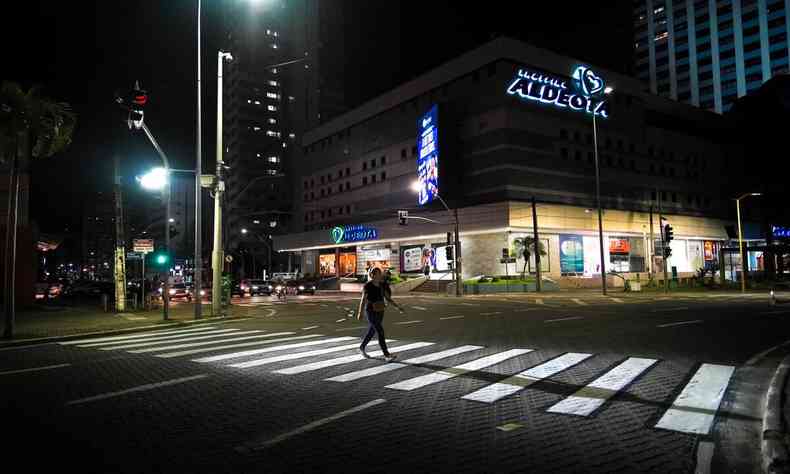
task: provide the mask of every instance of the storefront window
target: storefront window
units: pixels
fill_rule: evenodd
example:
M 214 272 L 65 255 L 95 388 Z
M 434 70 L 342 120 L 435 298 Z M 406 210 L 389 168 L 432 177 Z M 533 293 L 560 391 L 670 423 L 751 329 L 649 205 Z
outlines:
M 356 270 L 357 257 L 355 252 L 351 253 L 344 252 L 339 254 L 339 268 L 341 276 L 346 276 L 355 274 Z
M 609 267 L 606 271 L 625 272 L 641 272 L 645 271 L 645 256 L 643 239 L 640 237 L 631 237 L 624 236 L 620 237 L 609 237 Z
M 559 236 L 560 252 L 560 261 L 561 273 L 564 275 L 575 275 L 582 274 L 585 269 L 585 265 L 583 237 L 579 235 L 562 234 Z
M 391 251 L 389 248 L 377 247 L 359 247 L 357 251 L 357 259 L 364 267 L 366 273 L 375 268 L 379 268 L 385 271 L 391 267 Z
M 330 254 L 323 254 L 319 256 L 320 270 L 320 274 L 323 276 L 327 276 L 336 275 L 336 257 L 334 253 Z

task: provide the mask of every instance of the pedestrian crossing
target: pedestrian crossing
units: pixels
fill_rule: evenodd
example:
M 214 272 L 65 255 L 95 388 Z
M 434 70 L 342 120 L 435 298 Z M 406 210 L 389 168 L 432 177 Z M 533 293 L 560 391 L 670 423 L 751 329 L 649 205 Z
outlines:
M 448 346 L 434 341 L 409 341 L 387 340 L 393 353 L 415 352 L 413 357 L 386 363 L 381 360 L 382 350 L 368 350 L 369 359 L 358 351 L 359 339 L 353 336 L 330 336 L 322 334 L 297 334 L 291 331 L 269 332 L 263 330 L 219 329 L 211 325 L 199 328 L 175 329 L 117 336 L 79 339 L 58 344 L 80 350 L 119 351 L 162 358 L 182 357 L 195 364 L 207 364 L 239 370 L 266 370 L 281 376 L 293 376 L 341 369 L 342 373 L 323 378 L 323 382 L 346 383 L 358 381 L 375 385 L 382 376 L 389 374 L 381 390 L 409 393 L 486 370 L 485 386 L 459 396 L 460 403 L 476 403 L 480 406 L 517 401 L 535 394 L 541 384 L 559 380 L 573 370 L 597 367 L 593 362 L 602 354 L 567 352 L 546 357 L 536 348 L 488 348 L 477 345 Z M 662 409 L 653 428 L 698 435 L 710 434 L 721 403 L 736 367 L 702 363 L 683 387 L 674 387 L 675 400 L 647 400 Z M 650 358 L 625 356 L 614 364 L 607 363 L 590 382 L 578 385 L 577 389 L 544 409 L 546 414 L 586 418 L 604 412 L 619 399 L 629 399 L 629 389 L 649 376 L 662 361 Z M 530 368 L 513 373 L 487 372 L 497 366 L 527 356 L 521 363 Z M 400 373 L 404 377 L 394 380 Z

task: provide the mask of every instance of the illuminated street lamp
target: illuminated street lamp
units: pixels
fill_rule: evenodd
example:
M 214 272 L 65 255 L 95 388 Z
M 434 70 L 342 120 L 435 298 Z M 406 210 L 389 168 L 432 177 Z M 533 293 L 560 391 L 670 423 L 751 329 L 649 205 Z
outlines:
M 146 174 L 138 178 L 142 187 L 149 190 L 161 190 L 163 194 L 163 200 L 165 204 L 165 253 L 169 255 L 170 249 L 170 234 L 169 223 L 174 221 L 170 216 L 170 196 L 169 161 L 161 150 L 144 124 L 144 129 L 159 153 L 166 167 L 158 167 L 154 168 Z M 169 320 L 169 284 L 170 274 L 168 265 L 166 271 L 166 276 L 164 282 L 164 289 L 162 294 L 163 302 L 163 320 Z M 167 262 L 157 262 L 163 264 Z
M 242 228 L 241 231 L 242 234 L 247 234 L 248 232 L 249 231 L 245 228 Z
M 741 289 L 742 293 L 745 292 L 745 277 L 747 265 L 747 261 L 743 251 L 743 245 L 742 230 L 740 212 L 740 200 L 750 196 L 761 196 L 761 193 L 746 193 L 736 199 L 736 210 L 738 222 L 739 250 L 741 258 L 741 265 L 742 269 L 741 274 Z
M 594 147 L 595 165 L 596 187 L 596 196 L 598 216 L 599 240 L 601 267 L 602 291 L 603 295 L 607 294 L 605 262 L 604 253 L 604 243 L 602 229 L 602 213 L 600 193 L 600 169 L 598 151 L 597 134 L 596 113 L 593 111 L 592 116 Z M 603 91 L 604 96 L 613 93 L 613 88 L 606 86 Z
M 168 173 L 165 167 L 156 167 L 144 175 L 139 178 L 139 182 L 144 189 L 151 190 L 163 190 L 168 182 Z

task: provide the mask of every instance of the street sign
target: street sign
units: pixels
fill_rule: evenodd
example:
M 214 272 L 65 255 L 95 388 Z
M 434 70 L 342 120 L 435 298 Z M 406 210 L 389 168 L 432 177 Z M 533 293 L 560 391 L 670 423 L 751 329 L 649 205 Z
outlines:
M 126 254 L 126 258 L 129 259 L 142 259 L 144 255 L 143 253 L 135 252 L 127 252 Z
M 225 258 L 226 262 L 231 263 L 233 260 L 233 256 L 231 255 L 227 255 Z
M 144 254 L 149 253 L 154 251 L 154 239 L 133 239 L 133 248 L 134 252 L 138 252 Z
M 516 258 L 514 257 L 510 257 L 508 258 L 504 258 L 500 259 L 500 263 L 503 264 L 509 264 L 516 263 Z

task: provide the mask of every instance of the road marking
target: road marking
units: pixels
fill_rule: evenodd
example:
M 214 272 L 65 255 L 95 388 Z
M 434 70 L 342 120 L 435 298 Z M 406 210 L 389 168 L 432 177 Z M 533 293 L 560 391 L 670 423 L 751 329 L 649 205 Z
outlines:
M 589 304 L 582 301 L 578 298 L 572 298 L 571 300 L 578 304 L 579 305 L 587 305 Z
M 458 319 L 463 318 L 466 316 L 460 315 L 457 316 L 441 317 L 438 319 L 443 320 Z
M 203 336 L 169 340 L 164 341 L 160 340 L 149 342 L 145 342 L 130 344 L 125 344 L 120 346 L 104 347 L 99 348 L 99 350 L 108 351 L 153 346 L 172 343 L 197 341 L 201 340 L 221 338 L 231 336 L 252 334 L 262 332 L 258 330 L 251 330 L 249 331 L 241 331 L 223 334 L 214 334 Z
M 519 428 L 523 426 L 522 424 L 518 423 L 511 423 L 513 422 L 498 426 L 495 428 L 501 431 L 506 432 L 512 431 Z
M 307 335 L 279 338 L 270 340 L 256 341 L 237 344 L 233 344 L 196 349 L 163 354 L 158 354 L 154 357 L 165 358 L 170 358 L 203 353 L 212 352 L 228 349 L 233 349 L 241 347 L 258 346 L 279 342 L 283 342 L 297 340 L 301 340 L 325 336 L 321 334 L 313 334 L 311 335 Z
M 111 398 L 124 395 L 131 393 L 146 391 L 196 380 L 208 377 L 209 374 L 201 374 L 193 376 L 174 379 L 166 381 L 143 385 L 135 387 L 125 390 L 107 393 L 85 398 L 70 401 L 65 404 L 67 405 L 74 405 Z
M 326 360 L 273 371 L 273 373 L 288 375 L 298 374 L 344 364 L 365 360 L 366 358 L 360 354 Z M 426 347 L 435 344 L 431 342 L 418 342 L 397 347 L 391 348 L 394 351 L 399 352 Z M 383 350 L 368 352 L 369 357 L 377 357 L 383 355 Z
M 92 338 L 68 341 L 58 343 L 61 345 L 74 345 L 95 342 L 112 341 L 130 339 L 161 336 L 184 333 L 207 331 L 211 329 L 216 329 L 215 325 L 205 327 L 180 330 L 168 330 L 140 333 L 138 334 L 97 338 Z
M 32 372 L 48 370 L 70 366 L 72 364 L 67 363 L 63 364 L 53 365 L 48 366 L 44 366 L 32 368 L 12 370 L 0 372 L 0 376 Z
M 346 382 L 380 374 L 399 369 L 404 367 L 431 362 L 444 358 L 484 348 L 482 346 L 466 345 L 438 352 L 428 354 L 399 362 L 394 362 L 348 373 L 334 377 L 325 379 L 326 381 Z
M 468 303 L 460 303 L 461 305 L 468 306 L 480 306 L 480 304 Z
M 424 321 L 420 320 L 409 320 L 411 321 L 396 322 L 395 325 L 405 325 L 421 323 Z
M 656 326 L 660 328 L 672 327 L 682 325 L 684 325 L 701 323 L 704 321 L 700 320 L 694 320 L 690 321 L 685 321 L 681 322 L 671 323 L 660 325 Z
M 352 327 L 337 329 L 334 331 L 349 331 L 354 330 L 354 331 L 367 328 L 369 326 L 354 326 L 356 327 Z
M 354 349 L 359 347 L 359 343 L 357 342 L 351 344 L 304 352 L 299 352 L 260 359 L 256 359 L 240 363 L 230 364 L 229 367 L 238 368 L 248 368 L 280 362 L 322 355 Z M 386 343 L 394 342 L 394 339 L 387 339 Z
M 453 378 L 466 373 L 477 371 L 487 367 L 492 366 L 508 359 L 532 352 L 532 349 L 512 349 L 506 351 L 481 358 L 461 365 L 427 374 L 386 386 L 386 388 L 409 391 Z
M 500 311 L 494 311 L 496 312 L 492 312 L 480 313 L 481 316 L 485 316 L 496 315 L 503 313 Z
M 663 312 L 678 311 L 687 310 L 690 308 L 686 307 L 676 307 L 676 308 L 656 309 L 650 311 L 653 312 Z
M 709 433 L 727 386 L 736 367 L 711 364 L 702 364 L 674 401 L 672 405 L 654 427 L 675 431 L 693 434 L 705 435 Z
M 339 319 L 335 321 L 336 323 L 345 322 L 346 320 L 346 318 L 341 318 L 343 319 Z
M 278 436 L 269 440 L 261 442 L 248 443 L 235 449 L 242 453 L 264 449 L 268 447 L 331 422 L 347 416 L 386 402 L 386 399 L 377 399 L 340 412 L 328 417 L 315 421 L 296 429 Z
M 540 305 L 544 305 L 545 304 L 543 299 L 541 298 L 536 298 L 536 304 Z
M 160 347 L 150 347 L 142 349 L 127 351 L 135 354 L 145 353 L 167 351 L 178 349 L 184 349 L 192 347 L 198 347 L 209 346 L 215 344 L 247 340 L 267 338 L 280 336 L 293 335 L 293 332 L 278 332 L 280 333 L 260 334 L 251 336 L 239 337 L 235 337 L 231 339 L 225 339 L 214 341 L 206 341 L 195 343 L 180 344 L 176 345 Z
M 622 299 L 614 297 L 611 297 L 610 299 L 615 302 L 620 303 L 624 303 L 624 301 Z
M 572 395 L 555 404 L 547 410 L 548 412 L 582 416 L 588 416 L 639 376 L 658 361 L 654 359 L 636 358 L 631 357 L 626 360 Z
M 536 311 L 541 309 L 539 308 L 527 308 L 523 309 L 519 309 L 513 311 L 515 312 L 521 312 Z
M 212 362 L 248 356 L 277 351 L 300 348 L 313 346 L 317 345 L 351 340 L 356 338 L 347 336 L 345 337 L 338 337 L 314 341 L 283 345 L 239 352 L 196 359 L 193 362 L 203 363 Z
M 144 338 L 140 338 L 121 340 L 108 341 L 86 344 L 81 344 L 76 347 L 87 348 L 118 345 L 122 344 L 148 342 L 149 341 L 162 341 L 166 342 L 175 339 L 201 336 L 211 334 L 224 334 L 230 332 L 238 331 L 237 327 L 229 329 L 196 332 L 171 336 L 163 336 Z
M 571 317 L 552 319 L 548 320 L 544 320 L 544 323 L 555 322 L 562 321 L 575 320 L 584 319 L 584 317 L 578 316 L 576 317 Z
M 307 330 L 314 329 L 320 327 L 319 325 L 313 325 L 315 326 L 310 326 L 301 328 L 301 330 Z
M 695 474 L 706 474 L 710 473 L 710 466 L 711 466 L 714 449 L 714 443 L 710 441 L 702 441 L 698 444 L 697 455 L 697 460 Z
M 420 306 L 411 306 L 411 308 L 423 311 L 427 311 L 427 308 Z
M 491 403 L 525 389 L 535 383 L 552 376 L 573 366 L 583 361 L 592 356 L 592 354 L 578 353 L 567 353 L 561 356 L 522 372 L 508 378 L 497 383 L 492 384 L 462 397 L 463 399 L 489 403 Z
M 781 314 L 785 314 L 790 313 L 790 310 L 779 310 L 781 311 L 777 311 L 763 312 L 759 314 L 762 314 L 768 315 Z
M 745 365 L 749 366 L 754 365 L 758 362 L 768 354 L 779 348 L 783 347 L 790 344 L 790 340 L 784 342 L 763 351 L 750 358 L 746 361 Z

